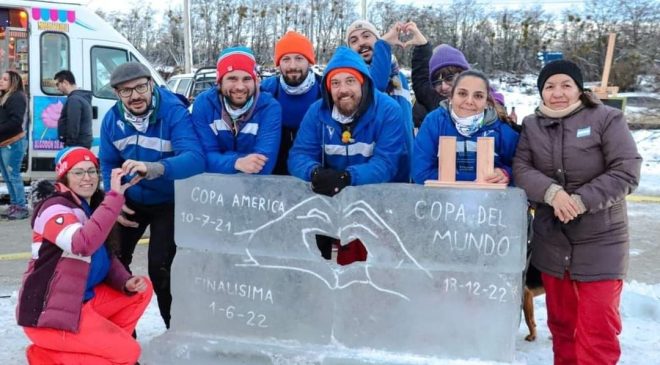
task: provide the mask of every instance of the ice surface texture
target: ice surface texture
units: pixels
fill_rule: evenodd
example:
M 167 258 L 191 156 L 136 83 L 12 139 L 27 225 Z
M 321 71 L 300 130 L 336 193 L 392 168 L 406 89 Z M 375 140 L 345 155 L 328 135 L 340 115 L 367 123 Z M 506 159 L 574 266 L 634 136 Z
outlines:
M 526 247 L 526 198 L 521 189 L 488 190 L 438 189 L 406 184 L 381 184 L 347 188 L 333 198 L 314 194 L 307 183 L 291 177 L 267 177 L 207 174 L 176 182 L 176 241 L 179 248 L 172 272 L 173 307 L 171 331 L 152 342 L 145 354 L 157 364 L 180 364 L 185 358 L 189 363 L 258 364 L 326 364 L 347 362 L 406 364 L 416 357 L 511 361 L 520 317 L 521 283 Z M 314 238 L 317 233 L 340 238 L 343 245 L 358 237 L 368 250 L 367 261 L 343 266 L 322 258 Z

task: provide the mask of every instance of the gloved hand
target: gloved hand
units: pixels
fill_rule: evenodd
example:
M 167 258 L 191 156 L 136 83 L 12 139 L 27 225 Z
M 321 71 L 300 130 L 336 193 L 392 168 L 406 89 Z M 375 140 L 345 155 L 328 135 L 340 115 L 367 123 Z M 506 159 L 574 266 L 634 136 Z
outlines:
M 333 196 L 341 191 L 346 186 L 350 185 L 350 174 L 345 171 L 339 171 L 328 168 L 322 168 L 318 167 L 312 174 L 312 190 L 316 193 L 329 196 Z

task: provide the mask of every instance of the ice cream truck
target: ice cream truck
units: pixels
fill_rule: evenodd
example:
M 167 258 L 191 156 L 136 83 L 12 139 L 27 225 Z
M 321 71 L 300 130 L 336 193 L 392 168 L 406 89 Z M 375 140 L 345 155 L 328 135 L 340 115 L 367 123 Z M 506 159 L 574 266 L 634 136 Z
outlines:
M 78 87 L 92 91 L 94 150 L 98 152 L 100 125 L 105 114 L 117 100 L 109 83 L 111 73 L 118 65 L 130 61 L 137 61 L 144 64 L 151 70 L 155 82 L 159 85 L 165 85 L 164 81 L 143 56 L 122 36 L 122 35 L 85 5 L 85 1 L 41 1 L 3 0 L 0 4 L 0 72 L 14 70 L 21 74 L 29 99 L 27 128 L 29 144 L 25 167 L 24 180 L 33 180 L 41 178 L 54 178 L 53 161 L 57 151 L 63 147 L 57 136 L 57 123 L 66 97 L 57 90 L 53 76 L 59 71 L 65 69 L 71 70 L 75 76 Z

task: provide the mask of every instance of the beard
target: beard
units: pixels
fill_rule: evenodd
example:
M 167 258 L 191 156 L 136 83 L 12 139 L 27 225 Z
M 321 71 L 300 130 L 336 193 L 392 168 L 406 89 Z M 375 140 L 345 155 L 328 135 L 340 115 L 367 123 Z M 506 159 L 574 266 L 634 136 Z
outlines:
M 373 56 L 373 48 L 369 46 L 365 45 L 359 47 L 357 51 L 358 53 L 368 65 L 371 61 Z M 364 51 L 371 51 L 371 53 L 369 56 L 365 56 L 362 52 Z
M 222 94 L 229 102 L 230 106 L 237 109 L 245 106 L 250 99 L 255 94 L 249 92 L 243 93 L 236 93 L 226 92 Z
M 126 108 L 131 114 L 135 116 L 139 116 L 143 115 L 147 113 L 149 109 L 151 101 L 141 96 L 128 100 L 128 104 L 125 104 Z
M 340 113 L 345 116 L 351 116 L 357 111 L 360 100 L 353 94 L 343 94 L 338 96 L 338 100 L 334 102 L 335 105 Z M 343 100 L 341 99 L 346 96 L 352 96 L 349 98 Z
M 282 76 L 284 80 L 287 85 L 295 87 L 301 85 L 305 80 L 308 74 L 301 69 L 293 69 L 293 70 L 286 71 L 288 72 L 282 74 Z

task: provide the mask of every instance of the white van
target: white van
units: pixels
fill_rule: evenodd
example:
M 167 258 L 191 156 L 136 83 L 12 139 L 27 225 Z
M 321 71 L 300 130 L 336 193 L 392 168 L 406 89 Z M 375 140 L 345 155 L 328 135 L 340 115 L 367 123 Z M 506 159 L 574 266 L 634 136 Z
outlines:
M 118 65 L 130 61 L 137 61 L 148 66 L 157 85 L 165 85 L 164 81 L 143 56 L 120 34 L 80 1 L 43 1 L 3 0 L 0 4 L 0 72 L 10 69 L 19 72 L 23 78 L 29 98 L 28 134 L 29 140 L 27 167 L 23 180 L 32 180 L 40 178 L 53 178 L 53 160 L 58 150 L 62 148 L 57 135 L 57 123 L 65 97 L 55 88 L 54 74 L 63 69 L 70 69 L 75 76 L 78 87 L 92 91 L 94 150 L 98 152 L 100 125 L 104 115 L 116 101 L 113 91 L 109 84 L 110 74 Z

